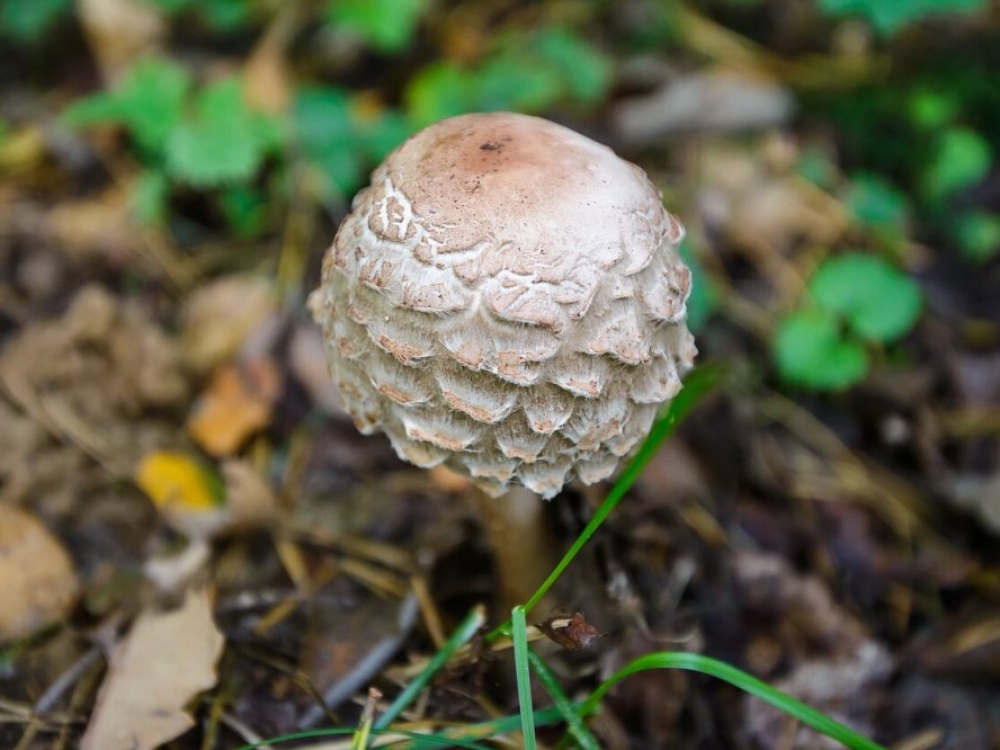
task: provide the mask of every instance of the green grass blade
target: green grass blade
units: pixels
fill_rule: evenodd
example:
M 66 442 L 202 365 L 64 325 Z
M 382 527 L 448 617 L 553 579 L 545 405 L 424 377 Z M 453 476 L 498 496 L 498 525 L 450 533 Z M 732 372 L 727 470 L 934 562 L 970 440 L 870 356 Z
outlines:
M 387 735 L 411 738 L 419 743 L 419 747 L 429 750 L 445 747 L 460 747 L 469 750 L 493 750 L 492 748 L 463 738 L 440 734 L 428 734 L 408 730 L 396 729 L 376 730 L 372 729 L 371 735 L 376 736 Z M 354 735 L 358 730 L 350 728 L 326 728 L 286 734 L 261 740 L 257 742 L 242 746 L 237 750 L 257 750 L 265 746 L 308 739 L 322 739 L 334 736 Z M 509 717 L 511 720 L 506 728 L 506 732 L 514 731 L 517 726 L 518 717 Z M 552 716 L 548 718 L 551 723 L 562 718 L 552 711 Z M 411 744 L 407 747 L 417 747 Z
M 608 517 L 638 478 L 666 438 L 670 436 L 691 410 L 720 383 L 723 372 L 720 366 L 702 366 L 694 369 L 687 375 L 683 389 L 671 402 L 666 412 L 654 424 L 649 434 L 622 473 L 593 517 L 552 572 L 523 607 L 526 612 L 531 611 L 551 588 L 587 542 Z M 487 635 L 487 641 L 492 642 L 509 632 L 509 624 L 503 624 Z
M 521 728 L 521 716 L 517 715 L 504 717 L 484 722 L 447 730 L 446 734 L 436 735 L 450 738 L 471 739 L 485 739 L 509 734 Z M 554 724 L 565 720 L 557 708 L 547 708 L 534 713 L 534 721 L 536 727 Z M 400 746 L 399 750 L 434 750 L 439 744 L 425 744 L 419 739 L 404 746 Z M 580 706 L 574 705 L 572 709 L 576 710 Z
M 469 750 L 494 750 L 491 747 L 477 743 L 473 740 L 502 736 L 517 731 L 521 725 L 520 715 L 503 717 L 484 722 L 449 728 L 438 733 L 426 733 L 403 729 L 372 730 L 372 735 L 377 736 L 388 735 L 410 738 L 404 744 L 392 745 L 400 750 L 432 750 L 443 747 L 460 747 Z M 242 746 L 237 750 L 255 750 L 266 745 L 276 745 L 281 743 L 307 739 L 320 739 L 329 737 L 350 735 L 357 730 L 350 728 L 326 728 L 305 731 L 268 738 L 255 743 Z M 548 708 L 535 713 L 535 726 L 545 726 L 564 721 L 562 714 L 556 708 Z M 573 704 L 573 710 L 577 710 L 580 704 Z
M 526 750 L 536 750 L 535 733 L 534 714 L 532 702 L 529 665 L 529 652 L 525 609 L 520 606 L 513 608 L 511 621 L 517 685 L 521 722 L 521 727 Z
M 532 668 L 553 700 L 558 710 L 567 724 L 569 731 L 583 750 L 601 750 L 597 740 L 585 726 L 576 708 L 562 689 L 556 677 L 539 655 L 529 649 L 528 658 Z
M 674 668 L 701 672 L 725 681 L 786 713 L 807 726 L 840 742 L 853 750 L 887 750 L 883 746 L 862 736 L 824 714 L 739 669 L 720 661 L 697 654 L 682 652 L 661 652 L 640 657 L 617 672 L 598 687 L 579 709 L 580 715 L 585 716 L 593 712 L 610 689 L 621 680 L 635 673 L 652 669 Z
M 459 647 L 467 643 L 485 623 L 485 610 L 482 605 L 476 605 L 463 620 L 453 634 L 437 653 L 431 658 L 427 665 L 399 695 L 379 718 L 374 723 L 375 729 L 384 729 L 401 714 L 404 709 L 416 698 L 419 693 L 430 681 L 435 673 L 445 665 Z

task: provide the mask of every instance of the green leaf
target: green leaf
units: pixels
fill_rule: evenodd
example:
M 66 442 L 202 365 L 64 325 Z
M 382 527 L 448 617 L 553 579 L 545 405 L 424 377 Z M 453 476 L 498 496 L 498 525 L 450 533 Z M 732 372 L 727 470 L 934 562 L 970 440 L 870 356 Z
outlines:
M 820 7 L 826 12 L 833 15 L 854 14 L 860 15 L 868 19 L 876 30 L 885 34 L 894 33 L 907 24 L 924 18 L 931 15 L 956 14 L 967 14 L 982 10 L 987 6 L 989 0 L 819 0 Z
M 913 124 L 925 130 L 933 130 L 943 127 L 957 117 L 959 105 L 955 97 L 948 93 L 925 89 L 919 89 L 911 95 L 909 103 L 910 118 Z
M 250 13 L 252 5 L 244 0 L 205 0 L 200 4 L 199 9 L 210 27 L 224 31 L 235 29 L 247 23 L 250 18 Z
M 795 170 L 800 176 L 816 185 L 825 189 L 829 189 L 836 183 L 838 175 L 837 170 L 829 154 L 818 148 L 807 147 L 800 154 L 795 166 Z
M 364 119 L 356 123 L 356 127 L 360 130 L 363 138 L 363 144 L 367 158 L 372 163 L 379 163 L 394 149 L 409 137 L 412 133 L 413 129 L 407 119 L 399 112 L 395 110 L 389 110 L 381 113 L 375 119 Z
M 267 194 L 259 190 L 239 185 L 224 190 L 218 197 L 219 203 L 229 225 L 239 237 L 244 238 L 252 237 L 261 231 L 267 224 Z
M 988 171 L 992 160 L 991 146 L 982 135 L 974 130 L 961 127 L 955 127 L 947 130 L 941 137 L 935 157 L 923 172 L 923 189 L 930 198 L 940 199 L 960 189 L 970 186 L 983 178 Z
M 431 63 L 419 71 L 411 80 L 406 91 L 407 114 L 411 122 L 417 127 L 422 127 L 443 118 L 462 114 L 471 110 L 476 99 L 477 80 L 472 74 L 455 64 L 448 62 Z
M 561 28 L 545 28 L 526 34 L 509 34 L 498 39 L 496 52 L 473 72 L 475 101 L 471 108 L 478 111 L 513 110 L 528 112 L 541 111 L 560 101 L 571 101 L 591 105 L 603 98 L 612 80 L 612 66 L 607 57 L 572 33 Z
M 140 222 L 150 224 L 161 222 L 165 218 L 169 191 L 169 183 L 167 177 L 161 170 L 149 169 L 142 173 L 130 197 L 132 210 Z
M 194 186 L 203 187 L 249 180 L 256 174 L 267 154 L 279 142 L 275 123 L 265 116 L 248 108 L 243 100 L 241 82 L 234 77 L 211 84 L 199 93 L 194 103 L 193 112 L 171 133 L 166 145 L 167 167 L 173 176 Z
M 197 0 L 144 0 L 170 14 L 176 14 L 191 8 Z
M 844 316 L 853 331 L 863 338 L 879 342 L 889 342 L 906 334 L 912 327 L 920 314 L 922 299 L 920 288 L 913 280 L 891 265 L 879 258 L 858 253 L 851 253 L 826 260 L 810 280 L 809 291 L 816 303 L 825 310 Z
M 539 31 L 533 36 L 529 47 L 538 59 L 558 74 L 570 99 L 585 104 L 598 103 L 606 93 L 612 81 L 613 67 L 609 58 L 579 36 L 565 29 L 551 28 Z
M 852 215 L 860 222 L 879 228 L 896 230 L 902 234 L 905 230 L 909 212 L 906 195 L 887 182 L 872 174 L 862 173 L 855 175 L 845 197 L 845 204 Z
M 496 111 L 509 110 L 527 112 L 539 111 L 561 98 L 563 85 L 558 72 L 534 59 L 524 56 L 523 51 L 510 51 L 506 54 L 488 60 L 477 70 L 471 73 L 472 79 L 470 87 L 474 97 L 466 104 L 466 111 Z
M 364 167 L 352 119 L 350 101 L 346 93 L 338 89 L 314 87 L 301 90 L 297 95 L 293 108 L 293 120 L 296 139 L 306 159 L 318 169 L 324 180 L 324 189 L 346 197 L 358 187 Z
M 362 106 L 344 90 L 332 87 L 311 87 L 300 90 L 294 103 L 292 117 L 296 141 L 307 161 L 319 170 L 324 181 L 324 190 L 347 197 L 356 190 L 366 170 L 372 165 L 379 162 L 411 133 L 410 123 L 397 111 Z
M 978 212 L 972 212 L 958 218 L 956 231 L 962 251 L 971 260 L 977 262 L 984 262 L 993 258 L 1000 252 L 1000 215 Z
M 862 380 L 868 370 L 868 361 L 865 351 L 859 344 L 842 339 L 837 320 L 832 314 L 819 310 L 800 310 L 788 315 L 778 327 L 773 350 L 779 374 L 790 383 L 819 390 L 841 390 Z
M 68 16 L 72 8 L 72 0 L 5 0 L 0 6 L 0 33 L 21 42 L 31 43 L 39 40 L 46 31 L 59 20 L 60 16 Z
M 120 123 L 126 127 L 143 149 L 155 154 L 161 153 L 167 140 L 179 121 L 184 100 L 190 86 L 190 79 L 185 69 L 169 61 L 154 59 L 146 59 L 134 65 L 120 85 L 114 91 L 96 94 L 80 100 L 64 112 L 63 119 L 68 125 L 81 126 L 104 122 Z
M 429 6 L 429 0 L 332 0 L 327 7 L 327 18 L 333 25 L 344 27 L 359 35 L 373 47 L 381 52 L 394 53 L 405 49 L 412 41 L 419 23 Z

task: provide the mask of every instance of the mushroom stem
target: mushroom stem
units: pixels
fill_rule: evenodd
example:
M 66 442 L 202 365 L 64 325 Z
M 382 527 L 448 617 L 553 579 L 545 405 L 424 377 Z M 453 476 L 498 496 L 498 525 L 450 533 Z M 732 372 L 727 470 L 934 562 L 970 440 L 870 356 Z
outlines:
M 549 523 L 545 511 L 545 500 L 521 485 L 511 485 L 505 494 L 499 497 L 491 497 L 479 490 L 474 491 L 475 501 L 481 522 L 494 555 L 497 574 L 500 580 L 499 601 L 506 611 L 528 601 L 552 570 L 558 561 Z

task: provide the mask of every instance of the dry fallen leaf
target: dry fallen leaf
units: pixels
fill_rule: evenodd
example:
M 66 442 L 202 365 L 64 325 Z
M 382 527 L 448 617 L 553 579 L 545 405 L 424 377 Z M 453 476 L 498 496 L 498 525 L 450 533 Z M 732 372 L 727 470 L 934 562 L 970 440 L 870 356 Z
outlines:
M 245 97 L 250 105 L 262 111 L 282 116 L 287 111 L 294 86 L 287 58 L 289 49 L 298 27 L 298 10 L 295 4 L 286 4 L 276 16 L 251 52 L 244 66 L 243 75 Z
M 538 628 L 551 640 L 570 651 L 575 651 L 589 648 L 604 634 L 587 621 L 584 615 L 578 611 L 572 614 L 553 617 L 539 624 Z
M 79 18 L 106 82 L 113 83 L 121 78 L 132 62 L 141 56 L 153 54 L 160 49 L 167 32 L 167 24 L 163 13 L 157 5 L 133 0 L 77 0 L 76 6 Z
M 65 616 L 72 607 L 78 594 L 78 581 L 70 558 L 59 540 L 55 538 L 37 518 L 16 508 L 0 505 L 0 643 L 23 637 Z
M 208 283 L 195 290 L 185 304 L 183 314 L 182 348 L 185 360 L 195 371 L 204 372 L 235 356 L 251 333 L 276 312 L 277 302 L 271 282 L 262 277 L 247 275 L 231 275 Z
M 216 370 L 188 422 L 188 430 L 201 447 L 214 456 L 232 455 L 251 435 L 267 425 L 270 420 L 272 406 L 280 391 L 280 375 L 273 361 L 267 358 L 260 358 L 240 365 L 224 365 Z
M 242 529 L 251 528 L 260 528 L 274 521 L 278 514 L 278 500 L 272 488 L 261 474 L 248 461 L 237 459 L 230 459 L 223 462 L 221 469 L 225 485 L 227 507 L 230 512 L 230 528 Z
M 81 742 L 81 750 L 151 750 L 181 735 L 193 726 L 193 721 L 183 708 L 198 693 L 212 687 L 217 681 L 216 664 L 224 644 L 224 638 L 213 622 L 211 600 L 207 590 L 190 591 L 180 609 L 168 612 L 146 611 L 139 615 L 128 634 L 115 648 L 110 658 L 109 669 L 98 695 L 93 715 Z

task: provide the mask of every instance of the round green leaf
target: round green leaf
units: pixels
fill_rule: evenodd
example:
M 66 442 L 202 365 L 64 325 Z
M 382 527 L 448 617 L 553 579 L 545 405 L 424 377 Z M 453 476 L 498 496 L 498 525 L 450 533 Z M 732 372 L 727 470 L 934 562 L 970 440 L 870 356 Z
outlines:
M 837 318 L 821 310 L 800 310 L 787 316 L 779 326 L 774 343 L 774 356 L 779 373 L 787 382 L 817 390 L 842 390 L 862 380 L 867 372 L 868 364 L 866 352 L 858 343 L 841 339 Z
M 167 171 L 175 178 L 197 187 L 209 187 L 250 180 L 256 173 L 268 151 L 276 145 L 278 138 L 276 128 L 266 116 L 251 110 L 244 103 L 240 81 L 236 77 L 212 83 L 197 95 L 194 110 L 170 135 L 166 143 Z
M 387 53 L 396 53 L 406 48 L 415 36 L 418 24 L 430 5 L 428 0 L 332 0 L 327 7 L 327 15 L 332 24 L 348 28 L 359 35 L 379 51 Z
M 984 262 L 996 256 L 1000 249 L 1000 215 L 991 214 L 983 212 L 973 212 L 956 217 L 956 231 L 962 250 L 966 257 L 975 262 Z
M 968 128 L 954 127 L 946 131 L 941 137 L 936 154 L 924 172 L 923 179 L 923 186 L 926 193 L 931 198 L 940 199 L 957 190 L 967 187 L 980 180 L 988 172 L 992 159 L 990 145 L 982 135 L 976 131 Z
M 894 267 L 879 258 L 858 253 L 850 253 L 826 261 L 816 272 L 810 281 L 809 290 L 815 302 L 825 310 L 845 317 L 852 330 L 860 336 L 871 341 L 886 342 L 898 339 L 911 329 L 920 313 L 922 297 L 919 285 Z
M 848 209 L 858 221 L 875 227 L 901 231 L 905 229 L 908 213 L 906 196 L 886 181 L 872 174 L 862 173 L 854 175 L 852 183 L 845 197 L 845 202 Z
M 476 99 L 476 92 L 477 83 L 473 75 L 458 65 L 448 62 L 430 63 L 413 76 L 406 90 L 407 113 L 411 122 L 417 127 L 423 127 L 441 119 L 470 111 L 472 102 Z

